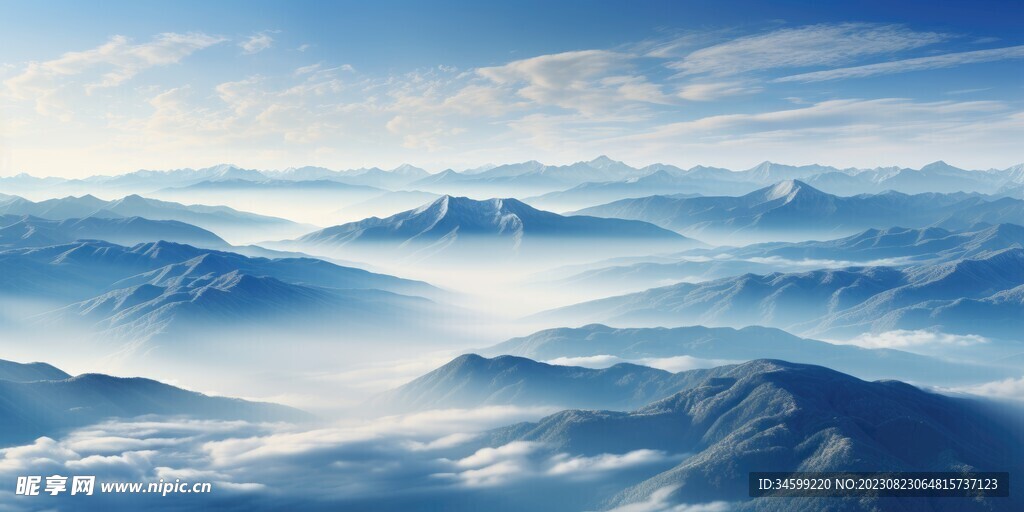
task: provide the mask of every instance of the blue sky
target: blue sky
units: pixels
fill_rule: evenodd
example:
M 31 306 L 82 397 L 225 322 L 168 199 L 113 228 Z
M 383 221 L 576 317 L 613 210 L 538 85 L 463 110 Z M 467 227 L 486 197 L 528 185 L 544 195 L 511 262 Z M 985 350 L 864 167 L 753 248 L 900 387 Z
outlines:
M 0 3 L 0 172 L 74 176 L 231 163 L 253 168 L 396 166 L 404 161 L 436 170 L 532 159 L 564 164 L 604 153 L 638 166 L 661 161 L 686 167 L 698 164 L 746 168 L 764 160 L 844 166 L 919 165 L 940 159 L 968 168 L 1006 167 L 1024 160 L 1019 141 L 1024 139 L 1024 39 L 1018 27 L 1024 11 L 1019 2 L 518 2 L 282 2 L 70 2 Z

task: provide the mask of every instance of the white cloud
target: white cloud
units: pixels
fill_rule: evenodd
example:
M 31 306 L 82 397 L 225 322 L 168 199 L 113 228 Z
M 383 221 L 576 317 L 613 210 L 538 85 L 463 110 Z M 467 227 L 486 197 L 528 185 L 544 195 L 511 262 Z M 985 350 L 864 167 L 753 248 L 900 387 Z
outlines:
M 969 387 L 959 389 L 972 394 L 995 398 L 1006 398 L 1018 400 L 1024 400 L 1024 377 L 1019 378 L 1010 378 L 998 381 L 991 382 Z
M 923 330 L 895 330 L 881 333 L 866 333 L 851 339 L 847 343 L 869 348 L 907 348 L 945 346 L 952 346 L 963 347 L 987 343 L 990 341 L 979 335 L 959 335 Z
M 154 67 L 175 64 L 197 51 L 222 42 L 225 38 L 198 33 L 162 33 L 148 43 L 134 44 L 126 36 L 115 36 L 101 46 L 84 51 L 68 52 L 53 60 L 29 63 L 21 73 L 8 79 L 4 83 L 14 98 L 35 101 L 37 112 L 46 115 L 55 115 L 68 108 L 57 96 L 62 88 L 74 85 L 81 86 L 85 92 L 120 85 L 147 69 Z
M 548 364 L 563 366 L 579 366 L 589 368 L 607 368 L 621 363 L 625 363 L 629 361 L 617 356 L 603 354 L 601 355 L 574 357 L 561 357 L 549 360 L 544 362 Z
M 607 368 L 616 364 L 625 363 L 635 364 L 663 370 L 675 373 L 696 369 L 710 368 L 737 363 L 737 361 L 718 359 L 702 359 L 686 355 L 661 358 L 649 358 L 625 359 L 611 355 L 594 355 L 596 356 L 572 357 L 560 357 L 545 362 L 549 364 L 564 366 L 580 366 L 590 368 Z
M 239 47 L 241 47 L 246 54 L 255 54 L 272 47 L 274 40 L 268 32 L 259 32 L 261 33 L 254 34 L 239 43 Z
M 645 77 L 633 74 L 630 70 L 631 55 L 604 50 L 584 50 L 545 55 L 514 61 L 501 66 L 479 68 L 476 73 L 499 85 L 515 87 L 518 95 L 540 105 L 553 106 L 576 111 L 591 116 L 612 112 L 631 103 L 670 104 L 674 100 L 662 92 L 660 86 L 649 82 Z
M 843 23 L 839 24 L 822 24 L 777 30 L 769 33 L 747 36 L 697 50 L 668 66 L 686 74 L 733 75 L 762 70 L 833 65 L 851 62 L 863 57 L 884 54 L 890 54 L 934 44 L 947 39 L 945 35 L 932 32 L 916 32 L 899 25 L 885 25 L 861 23 Z
M 88 87 L 107 87 L 117 85 L 131 78 L 141 71 L 151 67 L 176 63 L 196 50 L 216 44 L 224 39 L 199 34 L 178 34 L 169 33 L 159 35 L 151 43 L 132 45 L 125 36 L 115 36 L 108 42 L 94 49 L 80 52 L 69 52 L 54 60 L 30 63 L 22 73 L 4 82 L 15 96 L 24 99 L 50 85 L 54 78 L 79 75 L 97 68 L 104 68 L 106 72 L 101 76 L 101 80 Z
M 457 480 L 467 487 L 489 487 L 531 478 L 564 478 L 577 481 L 601 478 L 619 471 L 655 464 L 679 461 L 683 455 L 671 456 L 659 450 L 638 449 L 624 454 L 603 453 L 591 456 L 575 456 L 565 453 L 548 454 L 543 443 L 520 441 L 514 441 L 505 445 L 480 449 L 471 455 L 451 463 L 458 471 L 437 475 Z
M 522 441 L 515 441 L 496 448 L 487 447 L 481 449 L 469 456 L 455 462 L 455 466 L 466 468 L 478 468 L 493 465 L 499 462 L 506 461 L 510 459 L 522 458 L 535 452 L 543 446 L 539 443 Z
M 663 462 L 672 459 L 677 459 L 682 457 L 669 458 L 665 452 L 657 450 L 641 449 L 622 454 L 601 454 L 589 457 L 581 456 L 573 457 L 563 453 L 553 456 L 549 462 L 553 464 L 545 473 L 549 475 L 564 476 L 579 479 L 586 479 L 605 473 L 641 466 Z
M 728 512 L 732 507 L 728 502 L 720 501 L 698 504 L 676 504 L 671 501 L 671 495 L 677 490 L 679 486 L 666 486 L 652 492 L 649 498 L 642 502 L 627 504 L 610 510 L 609 512 Z
M 692 101 L 709 101 L 719 99 L 725 97 L 759 92 L 761 87 L 745 85 L 737 82 L 711 82 L 709 83 L 694 83 L 686 85 L 680 88 L 677 94 L 681 98 Z
M 907 59 L 850 67 L 805 73 L 777 78 L 772 81 L 779 82 L 814 82 L 839 79 L 860 78 L 878 75 L 954 67 L 967 64 L 990 62 L 1002 60 L 1024 58 L 1024 45 L 993 49 L 981 50 Z

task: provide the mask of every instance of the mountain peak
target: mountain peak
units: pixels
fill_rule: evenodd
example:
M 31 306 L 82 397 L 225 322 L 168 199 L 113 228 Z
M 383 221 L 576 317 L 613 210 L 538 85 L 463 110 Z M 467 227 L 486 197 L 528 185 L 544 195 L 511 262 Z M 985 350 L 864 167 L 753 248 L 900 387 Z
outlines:
M 616 161 L 605 155 L 601 155 L 587 163 L 593 166 L 598 167 L 606 167 L 612 165 L 618 164 L 621 162 Z
M 770 201 L 784 198 L 789 202 L 800 194 L 804 194 L 811 190 L 816 191 L 814 188 L 799 180 L 784 180 L 774 185 L 762 190 L 766 201 Z
M 920 170 L 920 172 L 940 172 L 947 171 L 962 172 L 963 169 L 958 168 L 949 164 L 942 160 L 939 160 L 923 166 Z

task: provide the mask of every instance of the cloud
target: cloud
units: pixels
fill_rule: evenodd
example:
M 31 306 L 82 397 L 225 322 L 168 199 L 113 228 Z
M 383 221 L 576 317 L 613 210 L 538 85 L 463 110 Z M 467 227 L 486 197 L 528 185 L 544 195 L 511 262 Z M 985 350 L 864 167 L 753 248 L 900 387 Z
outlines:
M 680 88 L 676 95 L 682 98 L 691 101 L 709 101 L 735 95 L 756 93 L 762 90 L 760 87 L 750 86 L 735 82 L 715 82 L 711 83 L 695 83 L 686 85 Z
M 622 363 L 627 363 L 641 365 L 676 373 L 696 369 L 711 368 L 731 364 L 735 364 L 739 361 L 716 359 L 702 359 L 686 355 L 663 358 L 649 358 L 625 359 L 611 355 L 596 355 L 581 357 L 560 357 L 545 362 L 549 364 L 564 366 L 580 366 L 590 368 L 607 368 Z
M 703 74 L 725 76 L 772 69 L 823 66 L 847 63 L 864 57 L 885 54 L 890 54 L 934 44 L 948 39 L 947 35 L 931 32 L 917 32 L 900 25 L 889 25 L 862 23 L 842 23 L 838 24 L 822 24 L 782 29 L 763 34 L 746 36 L 691 52 L 683 59 L 669 64 L 670 68 L 678 70 L 683 75 Z
M 86 90 L 120 85 L 146 70 L 155 67 L 172 65 L 194 52 L 222 42 L 225 38 L 198 33 L 165 33 L 157 36 L 148 43 L 134 44 L 126 36 L 114 36 L 107 42 L 95 48 L 82 51 L 71 51 L 51 60 L 30 62 L 25 71 L 3 82 L 15 98 L 27 99 L 40 95 L 52 94 L 67 80 L 81 76 L 87 76 L 89 81 L 85 86 Z
M 502 446 L 483 448 L 469 456 L 451 463 L 458 471 L 450 473 L 442 473 L 437 476 L 456 480 L 466 487 L 490 487 L 533 478 L 562 478 L 577 481 L 585 481 L 605 477 L 617 472 L 645 466 L 679 461 L 683 455 L 671 456 L 660 450 L 639 449 L 623 454 L 604 453 L 591 456 L 573 456 L 567 453 L 549 454 L 541 442 L 514 441 Z
M 583 456 L 572 457 L 567 454 L 558 454 L 549 460 L 554 464 L 544 473 L 548 475 L 565 476 L 577 479 L 586 479 L 606 473 L 682 458 L 682 456 L 668 457 L 666 453 L 658 450 L 641 449 L 622 454 L 601 454 L 589 457 Z
M 667 486 L 658 489 L 651 493 L 650 497 L 644 501 L 620 506 L 610 510 L 609 512 L 728 512 L 733 507 L 727 502 L 719 501 L 700 504 L 676 504 L 671 501 L 672 494 L 677 490 L 679 486 Z
M 0 480 L 12 480 L 20 474 L 95 474 L 97 483 L 115 481 L 154 481 L 212 482 L 215 493 L 208 498 L 219 501 L 256 500 L 268 508 L 277 500 L 292 507 L 312 503 L 366 503 L 369 499 L 383 510 L 406 509 L 405 503 L 449 503 L 470 487 L 479 498 L 492 489 L 500 493 L 519 482 L 559 490 L 565 485 L 590 485 L 596 479 L 613 479 L 622 471 L 675 465 L 683 457 L 653 450 L 581 455 L 552 451 L 544 443 L 517 441 L 494 447 L 485 446 L 479 431 L 519 421 L 539 419 L 539 410 L 508 408 L 484 408 L 469 410 L 453 410 L 368 420 L 355 420 L 308 426 L 286 424 L 189 420 L 157 417 L 127 422 L 107 422 L 73 431 L 62 439 L 41 438 L 30 444 L 0 450 Z M 331 485 L 310 485 L 310 473 Z M 530 499 L 546 500 L 542 493 Z M 121 496 L 117 506 L 127 506 Z
M 777 78 L 773 82 L 815 82 L 841 79 L 860 78 L 881 75 L 954 67 L 967 64 L 990 62 L 1002 60 L 1024 58 L 1024 45 L 1010 47 L 981 50 L 907 59 L 850 67 L 805 73 Z
M 919 347 L 952 346 L 964 347 L 987 343 L 990 341 L 979 335 L 959 335 L 923 330 L 895 330 L 881 333 L 866 333 L 851 339 L 847 343 L 869 348 L 908 348 Z
M 259 32 L 261 33 L 254 34 L 238 44 L 246 54 L 255 54 L 272 47 L 274 40 L 268 32 Z
M 629 103 L 672 104 L 673 99 L 662 92 L 660 85 L 651 83 L 643 76 L 632 74 L 630 67 L 631 55 L 605 50 L 584 50 L 545 55 L 514 61 L 501 66 L 479 68 L 477 74 L 499 85 L 515 87 L 518 95 L 540 105 L 555 106 L 592 116 L 612 111 Z
M 1003 380 L 990 382 L 970 387 L 960 388 L 959 390 L 969 393 L 982 396 L 996 398 L 1007 398 L 1017 400 L 1024 400 L 1024 377 L 1019 378 L 1010 378 Z

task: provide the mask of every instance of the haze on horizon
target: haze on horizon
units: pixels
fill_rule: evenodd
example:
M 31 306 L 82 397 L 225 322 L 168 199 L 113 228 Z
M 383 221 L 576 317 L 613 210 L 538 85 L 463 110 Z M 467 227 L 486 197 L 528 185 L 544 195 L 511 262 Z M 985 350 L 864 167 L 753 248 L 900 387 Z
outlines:
M 535 16 L 539 5 L 476 5 L 463 3 L 351 5 L 189 2 L 179 8 L 116 2 L 103 10 L 66 1 L 47 11 L 11 4 L 0 29 L 14 43 L 0 48 L 0 177 L 22 173 L 76 178 L 144 169 L 198 168 L 227 162 L 247 168 L 275 169 L 314 164 L 334 169 L 412 164 L 434 171 L 531 160 L 560 165 L 608 154 L 638 167 L 658 162 L 687 167 L 702 165 L 747 169 L 764 160 L 796 165 L 817 163 L 842 167 L 921 166 L 939 159 L 967 169 L 1005 168 L 1020 163 L 1024 124 L 1020 82 L 1024 40 L 1013 23 L 1020 5 L 1000 2 L 938 8 L 922 1 L 862 8 L 837 5 L 774 7 L 769 18 L 757 2 L 739 1 L 727 6 L 652 2 L 623 13 L 624 3 L 563 3 Z

